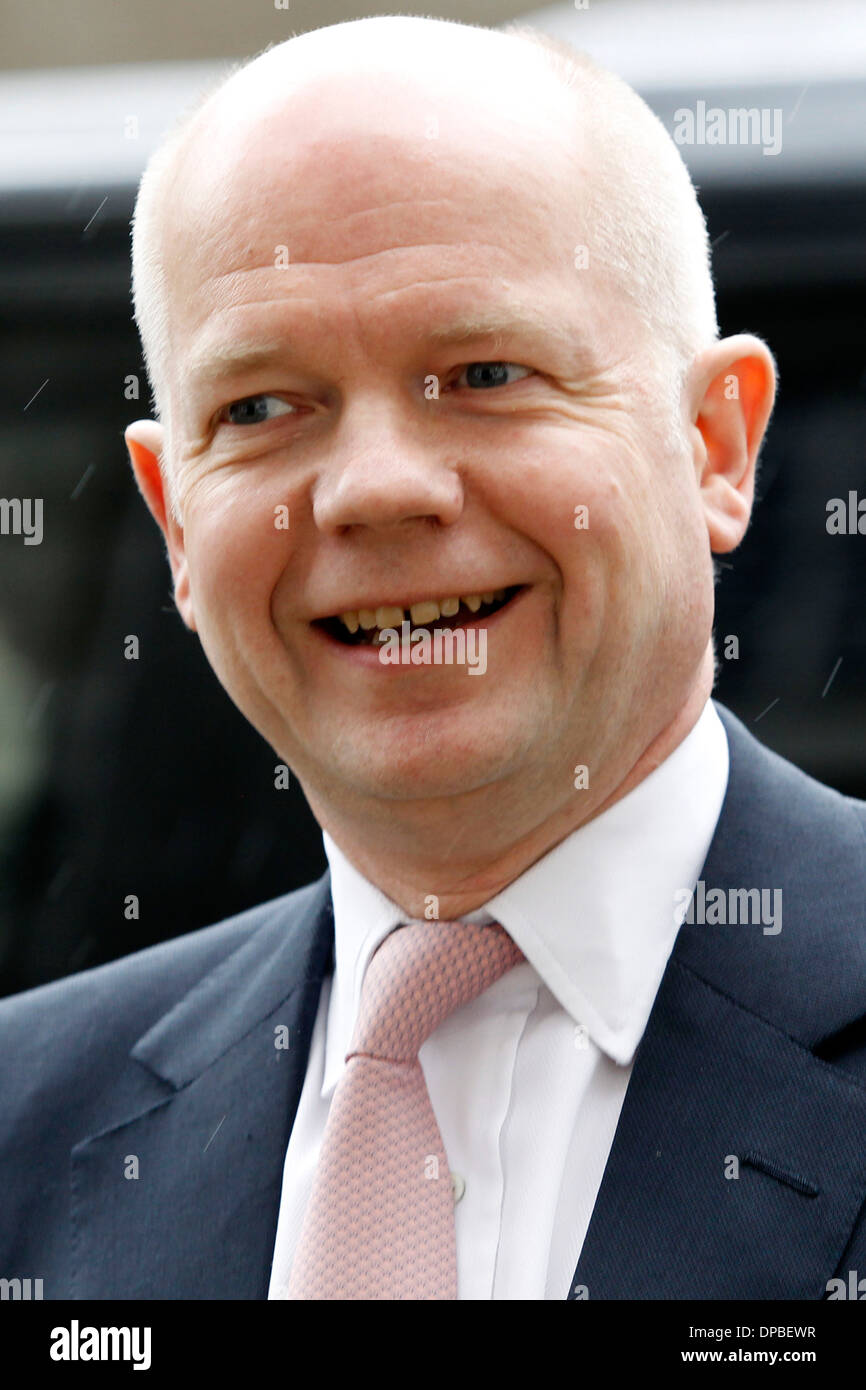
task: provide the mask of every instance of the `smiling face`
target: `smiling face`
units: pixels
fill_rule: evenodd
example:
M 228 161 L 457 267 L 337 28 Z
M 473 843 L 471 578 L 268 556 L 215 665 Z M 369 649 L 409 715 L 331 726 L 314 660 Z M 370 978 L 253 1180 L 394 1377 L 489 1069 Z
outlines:
M 452 797 L 485 787 L 542 809 L 546 799 L 571 798 L 573 765 L 626 770 L 678 708 L 704 663 L 713 612 L 709 544 L 690 450 L 672 446 L 657 376 L 657 344 L 602 267 L 576 268 L 575 247 L 592 242 L 580 208 L 592 161 L 581 153 L 567 91 L 539 86 L 517 112 L 392 81 L 386 100 L 380 79 L 306 87 L 243 129 L 225 115 L 212 134 L 206 176 L 192 154 L 186 162 L 187 191 L 166 242 L 172 246 L 171 460 L 181 508 L 186 573 L 177 597 L 220 679 L 244 713 L 296 772 L 326 822 L 328 804 Z M 373 647 L 340 641 L 340 615 L 457 598 L 470 599 L 456 614 L 487 628 L 487 671 L 475 679 L 460 665 L 384 665 Z M 510 599 L 498 611 L 470 612 L 475 599 L 504 589 Z
M 693 364 L 682 421 L 671 419 L 671 354 L 620 278 L 595 252 L 586 196 L 599 176 L 570 91 L 522 53 L 489 69 L 480 90 L 472 51 L 411 75 L 360 63 L 268 90 L 253 71 L 242 90 L 208 110 L 180 160 L 163 229 L 170 288 L 169 436 L 161 462 L 176 486 L 182 525 L 167 517 L 156 452 L 161 427 L 143 422 L 127 431 L 138 479 L 168 539 L 178 605 L 232 699 L 300 778 L 317 818 L 381 887 L 407 906 L 389 877 L 389 863 L 412 857 L 419 874 L 448 865 L 478 892 L 453 899 L 461 911 L 485 899 L 493 884 L 507 881 L 667 754 L 691 727 L 711 689 L 713 586 L 710 550 L 736 546 L 748 521 L 755 458 L 773 398 L 772 359 L 758 339 L 725 339 Z M 401 620 L 486 630 L 485 673 L 457 664 L 383 663 L 374 643 L 377 626 L 400 627 Z M 592 791 L 574 794 L 575 765 L 588 766 Z

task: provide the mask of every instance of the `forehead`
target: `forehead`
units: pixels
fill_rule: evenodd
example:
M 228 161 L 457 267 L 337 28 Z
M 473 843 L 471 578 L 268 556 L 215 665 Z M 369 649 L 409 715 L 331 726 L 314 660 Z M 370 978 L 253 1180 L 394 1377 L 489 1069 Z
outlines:
M 249 93 L 212 113 L 186 151 L 176 187 L 184 187 L 167 221 L 166 245 L 176 370 L 205 354 L 209 341 L 251 326 L 268 336 L 276 314 L 300 332 L 306 319 L 332 316 L 335 328 L 362 313 L 387 333 L 410 324 L 421 308 L 469 313 L 492 308 L 502 301 L 539 299 L 536 319 L 544 318 L 543 300 L 561 303 L 563 281 L 576 289 L 575 248 L 587 238 L 583 209 L 591 162 L 571 91 L 551 81 L 526 80 L 510 100 L 495 83 L 469 88 L 453 72 L 445 79 L 412 80 L 368 74 L 341 81 L 315 79 L 291 94 L 260 99 Z

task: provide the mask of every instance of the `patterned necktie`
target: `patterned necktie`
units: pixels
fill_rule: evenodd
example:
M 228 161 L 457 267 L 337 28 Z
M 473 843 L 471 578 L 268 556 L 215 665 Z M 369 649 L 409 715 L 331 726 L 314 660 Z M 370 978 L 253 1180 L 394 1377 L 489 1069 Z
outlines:
M 417 1054 L 423 1042 L 459 1006 L 477 997 L 524 957 L 499 924 L 483 926 L 458 921 L 413 923 L 390 932 L 373 955 L 365 973 L 357 1022 L 345 1068 L 333 1096 L 315 1177 L 285 1297 L 289 1299 L 457 1299 L 454 1205 L 448 1162 Z

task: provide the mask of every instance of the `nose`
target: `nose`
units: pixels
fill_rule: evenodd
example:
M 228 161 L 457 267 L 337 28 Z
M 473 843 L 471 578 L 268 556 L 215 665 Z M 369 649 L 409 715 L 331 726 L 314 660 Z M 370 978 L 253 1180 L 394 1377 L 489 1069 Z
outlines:
M 339 533 L 351 527 L 388 528 L 410 520 L 431 520 L 447 526 L 454 523 L 462 512 L 464 501 L 463 483 L 457 468 L 443 456 L 442 440 L 433 442 L 431 426 L 401 418 L 400 407 L 372 401 L 350 414 L 346 413 L 332 451 L 314 486 L 313 509 L 317 527 L 330 533 Z

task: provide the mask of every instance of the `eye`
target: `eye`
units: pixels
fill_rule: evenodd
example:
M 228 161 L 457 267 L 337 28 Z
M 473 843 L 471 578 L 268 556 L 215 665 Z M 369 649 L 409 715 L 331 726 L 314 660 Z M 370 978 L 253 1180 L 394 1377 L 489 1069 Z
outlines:
M 297 408 L 276 396 L 265 394 L 261 394 L 241 399 L 231 403 L 220 412 L 219 418 L 222 422 L 234 425 L 253 425 L 266 422 L 279 416 L 295 412 Z
M 519 373 L 525 376 L 533 374 L 533 369 L 518 364 L 502 362 L 476 362 L 464 367 L 454 383 L 459 386 L 465 377 L 465 384 L 472 389 L 487 389 L 510 384 L 509 373 Z

